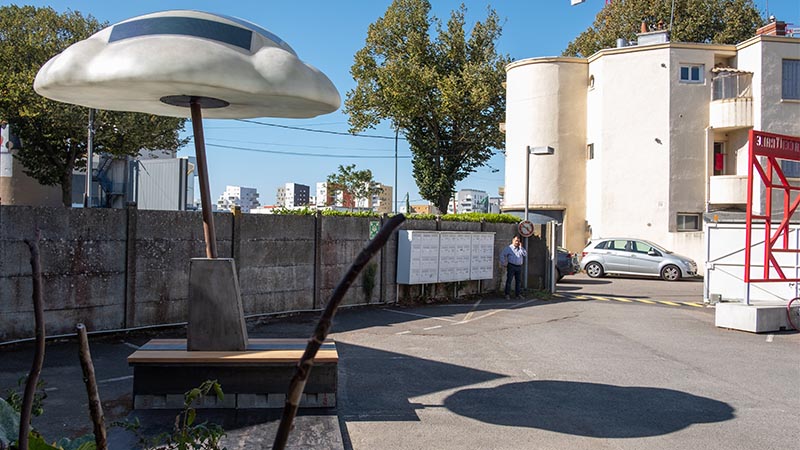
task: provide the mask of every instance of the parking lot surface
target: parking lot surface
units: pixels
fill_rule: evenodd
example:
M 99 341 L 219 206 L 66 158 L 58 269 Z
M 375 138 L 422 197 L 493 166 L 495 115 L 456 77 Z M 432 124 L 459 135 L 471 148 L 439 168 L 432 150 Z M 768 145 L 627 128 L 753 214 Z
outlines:
M 718 449 L 795 448 L 800 437 L 800 333 L 753 334 L 715 328 L 713 310 L 702 305 L 702 282 L 612 278 L 592 279 L 582 275 L 565 278 L 551 299 L 503 300 L 491 297 L 425 306 L 379 305 L 340 311 L 331 330 L 340 354 L 338 407 L 328 411 L 338 422 L 338 433 L 327 433 L 329 441 L 314 448 L 381 449 Z M 43 376 L 49 388 L 44 415 L 33 422 L 47 436 L 70 436 L 91 429 L 75 346 L 72 342 L 50 343 Z M 129 414 L 132 379 L 124 358 L 156 333 L 93 337 L 92 350 L 107 414 L 121 418 Z M 315 325 L 316 314 L 249 323 L 251 337 L 309 337 Z M 0 389 L 11 386 L 30 366 L 31 347 L 0 348 L 4 368 L 0 376 Z M 654 303 L 602 299 L 589 296 L 647 299 Z M 298 423 L 295 434 L 317 425 L 308 420 Z M 225 429 L 239 437 L 245 426 L 234 424 Z M 181 337 L 182 329 L 159 332 L 159 336 Z M 254 448 L 232 441 L 228 448 Z

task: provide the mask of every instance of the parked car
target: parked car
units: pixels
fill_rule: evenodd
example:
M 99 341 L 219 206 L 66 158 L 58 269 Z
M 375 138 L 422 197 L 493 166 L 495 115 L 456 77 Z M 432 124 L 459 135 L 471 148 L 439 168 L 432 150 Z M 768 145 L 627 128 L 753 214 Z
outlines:
M 583 250 L 581 260 L 581 267 L 590 277 L 597 278 L 609 273 L 635 275 L 658 276 L 667 281 L 673 281 L 683 278 L 697 276 L 697 264 L 690 258 L 676 254 L 654 243 L 645 240 L 626 238 L 607 238 L 594 240 Z
M 579 265 L 577 254 L 570 253 L 567 249 L 561 247 L 557 247 L 556 269 L 557 273 L 557 281 L 560 281 L 565 275 L 572 275 L 580 271 L 580 263 Z

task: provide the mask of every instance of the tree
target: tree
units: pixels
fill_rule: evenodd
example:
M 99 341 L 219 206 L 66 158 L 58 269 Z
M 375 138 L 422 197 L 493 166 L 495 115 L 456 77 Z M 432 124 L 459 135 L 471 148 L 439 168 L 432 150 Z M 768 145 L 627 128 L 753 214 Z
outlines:
M 15 155 L 24 168 L 24 172 L 45 185 L 61 185 L 63 204 L 69 207 L 71 203 L 72 174 L 74 169 L 85 168 L 86 162 L 88 123 L 88 108 L 52 101 L 38 95 L 33 89 L 33 81 L 40 67 L 49 59 L 73 43 L 86 38 L 104 26 L 90 15 L 84 16 L 79 12 L 56 13 L 52 8 L 9 5 L 0 8 L 0 60 L 5 65 L 0 74 L 0 118 L 10 123 L 23 144 Z M 176 150 L 189 140 L 178 138 L 186 119 L 161 117 L 137 113 L 99 111 L 95 123 L 96 135 L 94 140 L 97 150 L 117 156 L 136 155 L 140 150 L 153 149 Z
M 430 3 L 426 0 L 394 0 L 384 15 L 369 27 L 365 47 L 357 52 L 351 73 L 358 85 L 347 93 L 345 106 L 352 132 L 359 132 L 388 120 L 403 133 L 413 154 L 413 174 L 421 195 L 444 211 L 457 183 L 486 162 L 493 154 L 493 149 L 503 149 L 505 142 L 499 124 L 505 120 L 505 67 L 511 58 L 496 54 L 495 43 L 501 33 L 500 20 L 494 10 L 488 9 L 486 21 L 474 24 L 468 39 L 464 30 L 466 9 L 463 5 L 452 13 L 446 25 L 430 15 Z M 437 35 L 432 41 L 428 31 L 435 26 Z
M 356 205 L 358 199 L 370 198 L 372 195 L 380 193 L 382 190 L 373 179 L 372 173 L 369 169 L 361 170 L 355 170 L 355 164 L 346 166 L 338 165 L 338 173 L 329 174 L 326 182 L 330 185 L 329 190 L 334 193 L 338 192 L 343 194 L 343 206 L 353 209 Z
M 609 2 L 598 14 L 592 26 L 575 38 L 563 52 L 563 56 L 576 56 L 587 57 L 604 48 L 614 48 L 619 37 L 634 41 L 643 21 L 650 30 L 660 23 L 668 29 L 672 17 L 671 42 L 694 42 L 724 44 L 736 44 L 753 36 L 758 27 L 763 25 L 764 21 L 752 0 L 674 0 L 674 17 L 672 13 L 672 1 L 658 0 L 625 0 Z

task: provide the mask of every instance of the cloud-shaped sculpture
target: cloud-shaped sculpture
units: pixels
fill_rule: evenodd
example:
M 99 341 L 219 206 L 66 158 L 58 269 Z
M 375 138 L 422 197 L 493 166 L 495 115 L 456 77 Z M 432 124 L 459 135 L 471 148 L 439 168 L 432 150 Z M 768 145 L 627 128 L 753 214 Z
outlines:
M 203 97 L 203 116 L 209 118 L 227 118 L 278 117 L 305 118 L 333 112 L 340 107 L 341 99 L 332 82 L 319 70 L 301 61 L 291 47 L 269 31 L 241 19 L 197 11 L 176 10 L 143 15 L 115 24 L 71 46 L 48 61 L 39 71 L 34 82 L 34 91 L 50 99 L 99 109 L 142 112 L 166 116 L 189 117 L 188 98 Z

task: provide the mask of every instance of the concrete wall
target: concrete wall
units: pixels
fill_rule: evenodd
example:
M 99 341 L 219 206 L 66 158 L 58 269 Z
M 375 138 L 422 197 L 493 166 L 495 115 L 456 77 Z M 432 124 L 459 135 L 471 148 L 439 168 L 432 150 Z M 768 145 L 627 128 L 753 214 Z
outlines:
M 32 337 L 34 333 L 30 252 L 24 240 L 34 237 L 36 228 L 41 230 L 41 258 L 43 274 L 46 332 L 49 336 L 73 333 L 75 324 L 82 321 L 91 331 L 108 330 L 185 322 L 187 318 L 189 261 L 194 257 L 205 257 L 202 217 L 197 212 L 124 209 L 76 209 L 18 206 L 0 206 L 0 342 Z M 314 216 L 285 216 L 215 213 L 218 256 L 235 258 L 245 315 L 315 309 L 322 309 L 350 265 L 369 240 L 369 222 L 382 219 L 369 218 Z M 343 305 L 387 303 L 425 298 L 451 298 L 497 290 L 502 276 L 497 266 L 492 280 L 417 286 L 397 286 L 396 281 L 397 234 L 369 264 L 373 266 L 372 290 L 367 293 L 365 270 L 347 292 Z M 516 232 L 516 224 L 500 224 L 407 220 L 404 229 L 456 231 L 495 231 L 495 261 Z M 544 241 L 531 239 L 531 274 L 543 272 Z

